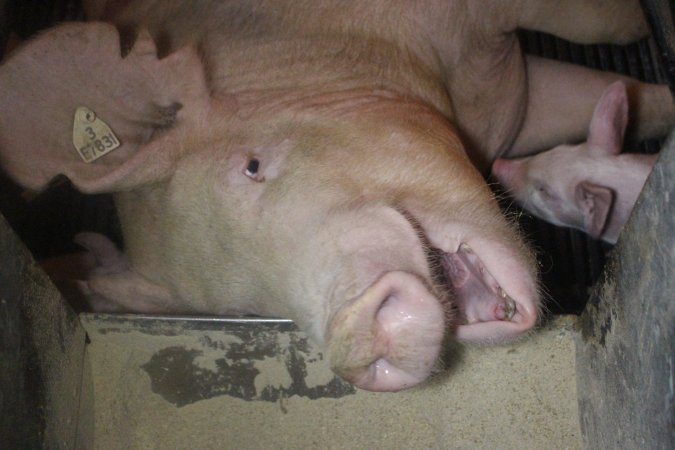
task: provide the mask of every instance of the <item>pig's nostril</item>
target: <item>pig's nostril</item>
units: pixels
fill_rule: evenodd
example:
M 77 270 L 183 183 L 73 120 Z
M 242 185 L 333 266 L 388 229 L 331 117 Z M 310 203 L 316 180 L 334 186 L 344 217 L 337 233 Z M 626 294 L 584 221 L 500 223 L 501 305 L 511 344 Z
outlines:
M 419 377 L 401 370 L 399 368 L 395 367 L 387 360 L 383 358 L 380 358 L 373 364 L 375 377 L 379 379 L 379 383 L 385 388 L 381 390 L 391 390 L 384 387 L 391 383 L 393 388 L 395 385 L 395 390 L 402 390 L 413 386 L 419 383 L 420 381 Z
M 414 317 L 410 310 L 406 307 L 405 302 L 396 295 L 388 295 L 382 303 L 376 313 L 376 320 L 386 328 L 393 324 L 404 323 L 414 319 Z
M 410 273 L 397 271 L 388 273 L 374 283 L 352 304 L 341 310 L 333 322 L 334 326 L 329 342 L 331 362 L 335 371 L 359 387 L 367 390 L 386 391 L 405 389 L 421 382 L 428 376 L 439 352 L 445 329 L 443 309 L 421 279 Z

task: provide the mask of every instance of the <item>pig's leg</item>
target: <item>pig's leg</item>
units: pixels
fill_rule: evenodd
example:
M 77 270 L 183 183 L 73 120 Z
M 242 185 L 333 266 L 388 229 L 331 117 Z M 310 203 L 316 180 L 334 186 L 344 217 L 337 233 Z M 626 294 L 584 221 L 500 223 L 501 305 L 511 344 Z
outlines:
M 523 125 L 511 149 L 505 155 L 509 157 L 524 156 L 564 143 L 580 142 L 585 139 L 594 108 L 605 89 L 614 81 L 622 80 L 627 84 L 629 98 L 632 127 L 629 131 L 630 135 L 638 139 L 665 135 L 675 124 L 675 110 L 673 100 L 667 86 L 644 83 L 633 79 L 609 72 L 603 72 L 579 66 L 531 56 L 527 56 L 528 95 L 526 115 Z
M 173 307 L 175 303 L 168 290 L 149 281 L 131 270 L 122 272 L 92 275 L 87 281 L 77 281 L 78 288 L 85 297 L 93 312 L 120 312 L 154 314 L 163 313 L 185 313 L 185 310 L 179 310 Z
M 625 44 L 647 36 L 650 32 L 638 0 L 524 0 L 519 3 L 519 27 L 549 33 L 571 41 L 584 44 L 603 43 Z
M 182 310 L 176 310 L 174 301 L 168 289 L 151 282 L 130 268 L 125 257 L 112 242 L 102 235 L 94 233 L 82 233 L 76 236 L 76 242 L 87 249 L 88 253 L 84 257 L 95 262 L 88 272 L 87 281 L 77 281 L 77 288 L 85 298 L 94 312 L 123 312 L 148 313 L 187 312 Z

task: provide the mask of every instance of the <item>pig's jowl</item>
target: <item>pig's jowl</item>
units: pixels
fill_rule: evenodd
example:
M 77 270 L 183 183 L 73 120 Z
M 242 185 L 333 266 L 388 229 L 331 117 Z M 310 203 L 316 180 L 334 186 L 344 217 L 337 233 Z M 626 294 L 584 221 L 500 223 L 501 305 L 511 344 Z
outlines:
M 92 268 L 79 286 L 96 310 L 212 314 L 251 313 L 291 318 L 324 348 L 335 372 L 360 387 L 373 390 L 402 390 L 428 377 L 446 334 L 468 342 L 500 342 L 520 336 L 535 325 L 538 311 L 537 275 L 533 258 L 515 229 L 501 214 L 481 174 L 497 156 L 522 156 L 564 141 L 583 138 L 597 98 L 618 76 L 522 55 L 514 32 L 519 26 L 549 32 L 580 42 L 626 42 L 648 34 L 637 1 L 598 2 L 437 0 L 428 2 L 380 1 L 132 1 L 85 1 L 90 19 L 112 23 L 63 24 L 18 47 L 0 67 L 0 164 L 13 177 L 28 188 L 41 189 L 54 176 L 65 173 L 82 192 L 114 192 L 125 239 L 124 255 L 97 234 L 80 236 Z M 663 133 L 674 121 L 666 87 L 632 82 L 639 136 Z

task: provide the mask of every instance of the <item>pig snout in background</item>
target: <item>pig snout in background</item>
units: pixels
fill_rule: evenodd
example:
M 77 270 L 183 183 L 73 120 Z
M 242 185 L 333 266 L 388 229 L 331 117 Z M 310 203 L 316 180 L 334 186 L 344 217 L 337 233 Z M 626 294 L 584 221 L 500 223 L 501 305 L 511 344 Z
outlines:
M 534 156 L 512 159 L 497 159 L 492 165 L 492 174 L 513 198 L 525 209 L 536 216 L 558 226 L 572 227 L 584 231 L 594 238 L 614 244 L 628 218 L 658 155 L 621 153 L 629 115 L 629 107 L 625 83 L 618 81 L 607 88 L 596 105 L 590 125 L 587 142 L 577 145 L 562 145 Z
M 57 174 L 65 174 L 77 189 L 92 194 L 114 192 L 124 238 L 124 254 L 102 236 L 82 235 L 78 241 L 87 249 L 82 265 L 97 264 L 76 284 L 97 311 L 192 314 L 253 314 L 289 317 L 326 349 L 334 371 L 363 389 L 400 390 L 417 384 L 429 376 L 446 334 L 467 342 L 501 342 L 521 336 L 535 325 L 539 305 L 535 260 L 513 225 L 503 217 L 481 174 L 498 155 L 517 156 L 510 147 L 530 152 L 542 143 L 583 132 L 579 120 L 560 129 L 554 114 L 544 125 L 532 124 L 530 115 L 544 120 L 536 88 L 527 99 L 527 82 L 568 85 L 573 79 L 592 89 L 564 105 L 574 109 L 616 77 L 531 58 L 525 68 L 514 31 L 523 25 L 560 31 L 563 27 L 549 22 L 546 2 L 528 4 L 541 13 L 533 15 L 499 3 L 438 2 L 423 11 L 394 5 L 384 13 L 367 2 L 336 6 L 329 2 L 288 2 L 286 10 L 265 2 L 193 3 L 140 1 L 124 3 L 86 2 L 91 15 L 111 21 L 126 31 L 141 23 L 146 30 L 121 39 L 115 27 L 101 23 L 61 25 L 20 47 L 0 69 L 0 85 L 5 93 L 0 118 L 0 164 L 19 184 L 40 190 Z M 572 39 L 626 41 L 646 34 L 636 2 L 626 1 L 619 17 L 595 23 L 604 17 L 602 9 L 591 10 L 591 22 L 563 35 Z M 74 147 L 74 121 L 85 125 L 79 141 L 93 135 L 82 119 L 95 123 L 107 141 L 80 148 L 84 162 Z M 664 130 L 649 124 L 673 112 L 658 103 L 640 112 L 643 136 Z M 637 95 L 660 93 L 663 87 L 638 83 Z M 458 27 L 451 21 L 461 13 L 474 27 Z M 434 31 L 420 36 L 418 23 L 427 23 Z M 487 37 L 495 38 L 496 46 L 475 47 Z M 484 81 L 465 68 L 493 75 Z M 504 40 L 503 19 L 511 24 Z M 449 37 L 447 30 L 463 30 Z

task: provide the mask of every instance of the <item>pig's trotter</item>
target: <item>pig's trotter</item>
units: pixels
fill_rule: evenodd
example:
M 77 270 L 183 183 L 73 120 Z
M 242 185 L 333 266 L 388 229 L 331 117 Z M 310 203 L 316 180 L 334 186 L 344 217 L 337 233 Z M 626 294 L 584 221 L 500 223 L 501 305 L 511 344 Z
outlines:
M 79 233 L 74 237 L 74 242 L 84 248 L 94 257 L 97 267 L 92 271 L 99 272 L 118 272 L 128 269 L 128 265 L 125 257 L 117 248 L 112 241 L 102 234 L 89 232 Z
M 80 285 L 87 297 L 93 312 L 127 312 L 152 314 L 165 313 L 171 313 L 176 310 L 175 302 L 168 289 L 151 282 L 131 269 L 125 271 L 93 274 L 87 281 L 82 281 Z M 185 308 L 181 307 L 180 311 L 184 312 Z
M 168 289 L 153 283 L 131 269 L 124 254 L 106 237 L 97 233 L 81 233 L 75 236 L 75 242 L 85 248 L 95 261 L 95 265 L 89 268 L 86 280 L 78 280 L 75 284 L 93 312 L 119 312 L 154 313 L 171 312 L 173 301 Z

